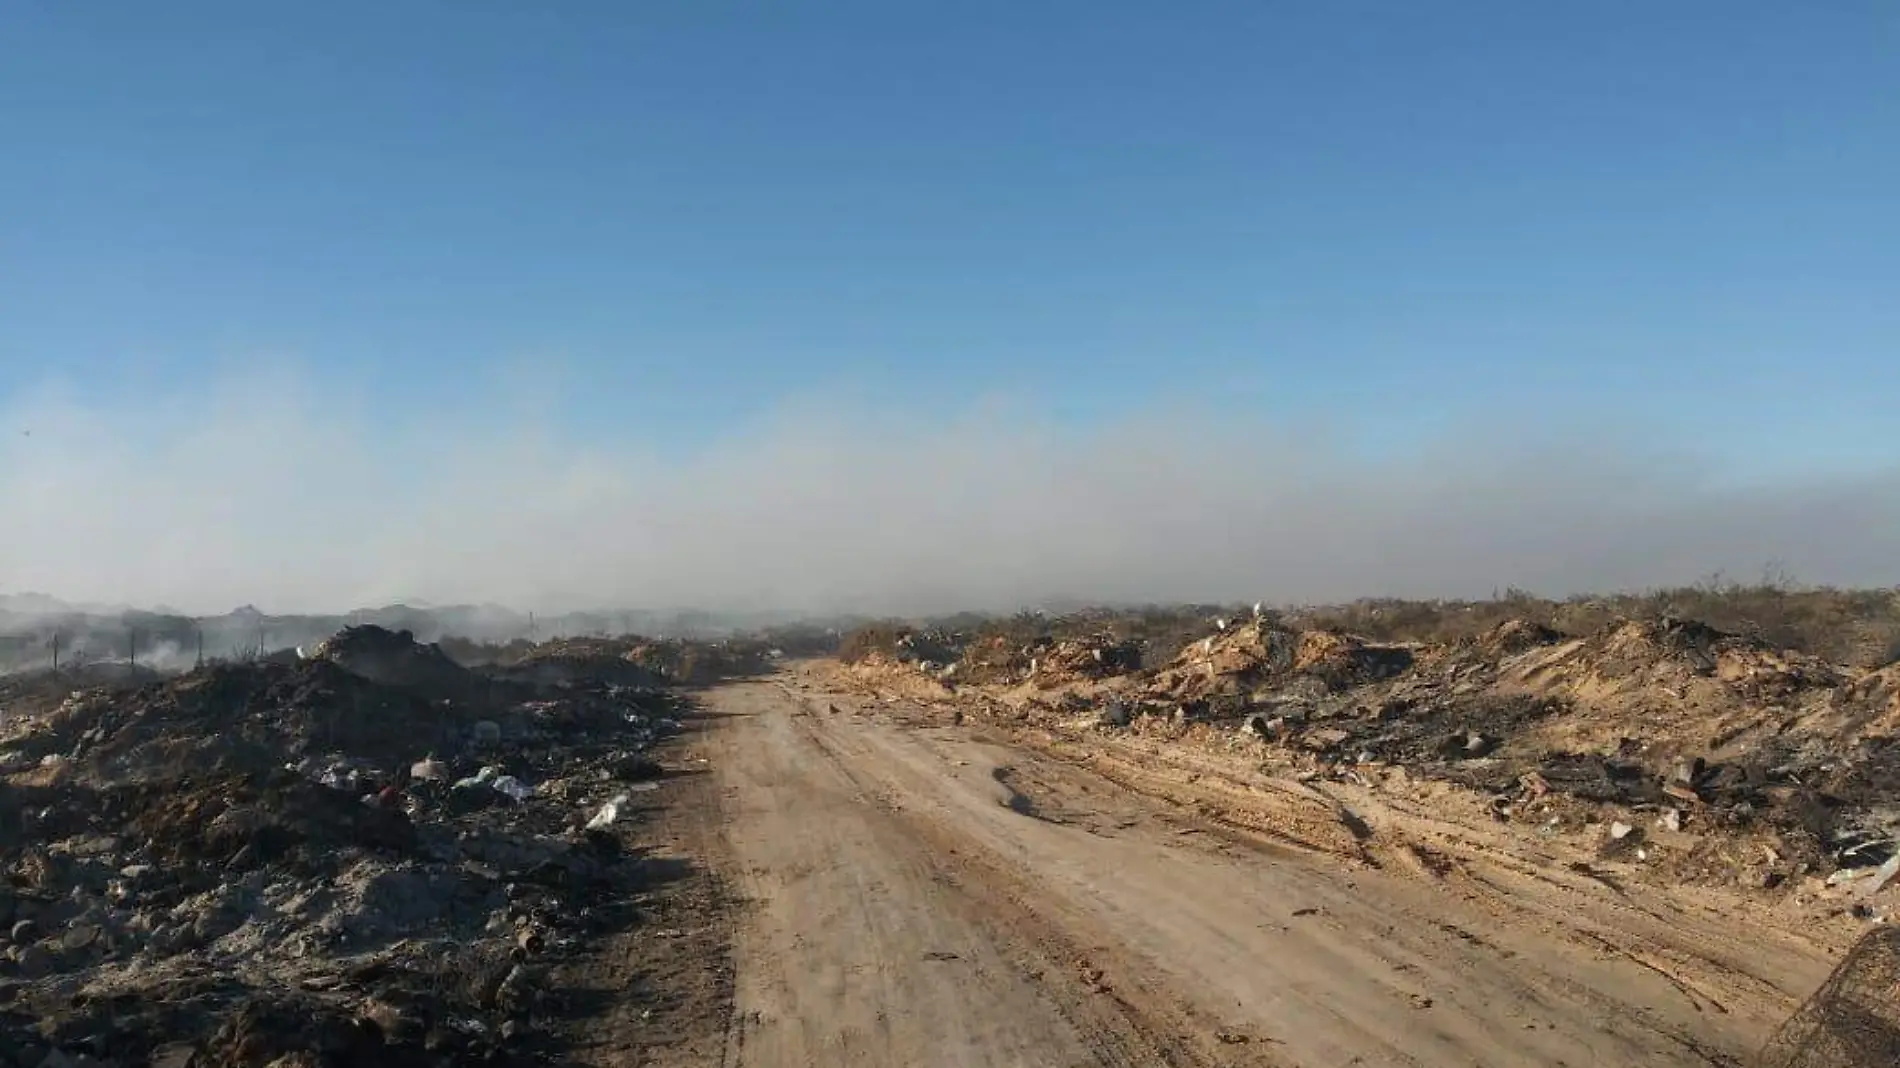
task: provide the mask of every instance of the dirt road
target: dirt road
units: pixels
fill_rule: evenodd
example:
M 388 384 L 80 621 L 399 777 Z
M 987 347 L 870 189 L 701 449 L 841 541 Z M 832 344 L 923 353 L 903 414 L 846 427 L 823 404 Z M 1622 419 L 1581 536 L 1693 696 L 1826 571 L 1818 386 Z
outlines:
M 710 694 L 707 751 L 721 798 L 725 861 L 736 910 L 734 1016 L 723 1046 L 726 1066 L 939 1065 L 1737 1065 L 1827 969 L 1824 957 L 1768 939 L 1739 939 L 1732 920 L 1687 908 L 1641 908 L 1600 887 L 1601 901 L 1527 889 L 1513 902 L 1501 877 L 1482 888 L 1230 833 L 1193 811 L 963 727 L 907 724 L 900 705 L 870 708 L 781 679 L 731 685 Z

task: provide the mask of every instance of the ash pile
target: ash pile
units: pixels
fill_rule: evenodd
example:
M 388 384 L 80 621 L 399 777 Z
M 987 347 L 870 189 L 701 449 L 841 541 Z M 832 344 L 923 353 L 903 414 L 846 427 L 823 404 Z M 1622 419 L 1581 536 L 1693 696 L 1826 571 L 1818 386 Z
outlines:
M 210 667 L 137 687 L 78 692 L 48 714 L 10 725 L 0 753 L 0 1067 L 61 1068 L 71 1065 L 422 1065 L 534 1063 L 548 1054 L 545 1025 L 565 1010 L 542 980 L 550 966 L 636 921 L 628 899 L 654 876 L 617 833 L 662 774 L 647 750 L 678 726 L 679 700 L 661 691 L 569 677 L 555 684 L 463 669 L 406 633 L 356 626 L 291 659 Z

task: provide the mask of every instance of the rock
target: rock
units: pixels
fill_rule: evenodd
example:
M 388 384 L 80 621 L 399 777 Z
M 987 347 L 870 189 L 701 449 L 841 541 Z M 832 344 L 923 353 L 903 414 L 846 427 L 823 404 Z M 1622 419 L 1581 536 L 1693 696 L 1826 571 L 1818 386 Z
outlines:
M 1662 788 L 1662 792 L 1671 797 L 1689 804 L 1695 804 L 1701 802 L 1701 796 L 1693 789 L 1673 782 L 1665 784 Z
M 78 951 L 91 946 L 100 939 L 101 930 L 98 925 L 86 923 L 75 923 L 61 937 L 61 946 L 68 951 Z
M 664 771 L 663 766 L 651 758 L 640 754 L 631 754 L 616 761 L 612 770 L 615 776 L 625 781 L 642 781 L 660 778 Z
M 1664 810 L 1657 822 L 1659 826 L 1671 832 L 1679 832 L 1681 828 L 1681 821 L 1682 815 L 1679 809 L 1669 808 Z
M 1628 837 L 1635 830 L 1632 825 L 1619 821 L 1613 821 L 1610 826 L 1609 832 L 1611 840 L 1620 841 Z
M 39 1062 L 37 1068 L 78 1068 L 75 1061 L 57 1049 L 52 1049 Z
M 475 743 L 479 745 L 490 746 L 498 745 L 502 738 L 501 726 L 496 722 L 489 720 L 476 721 L 473 727 L 473 736 Z
M 411 766 L 410 773 L 412 779 L 422 781 L 441 781 L 447 779 L 450 773 L 448 766 L 444 763 L 431 757 L 417 762 Z
M 9 940 L 16 944 L 30 943 L 38 938 L 38 926 L 34 921 L 22 919 L 14 923 L 9 932 Z
M 535 998 L 535 983 L 529 970 L 518 964 L 507 973 L 497 990 L 495 1001 L 497 1008 L 512 1015 L 524 1015 L 532 1008 Z
M 44 948 L 34 945 L 16 947 L 15 963 L 21 977 L 30 980 L 37 980 L 51 973 L 54 967 L 54 959 Z
M 1348 731 L 1336 728 L 1319 728 L 1305 732 L 1300 739 L 1301 747 L 1316 751 L 1325 751 L 1337 748 L 1351 737 Z
M 1258 712 L 1247 715 L 1240 728 L 1241 733 L 1264 739 L 1274 739 L 1280 737 L 1284 732 L 1286 725 L 1285 717 L 1271 716 Z
M 1894 855 L 1879 867 L 1860 889 L 1861 897 L 1871 897 L 1882 889 L 1900 873 L 1900 851 L 1896 851 Z
M 1674 784 L 1692 788 L 1703 766 L 1703 762 L 1701 758 L 1692 759 L 1685 757 L 1676 759 L 1671 771 L 1670 781 Z
M 1131 719 L 1127 705 L 1120 701 L 1109 701 L 1100 711 L 1098 715 L 1098 723 L 1103 726 L 1124 727 L 1128 725 Z
M 426 1029 L 425 1024 L 413 1014 L 390 1002 L 379 998 L 371 998 L 364 1001 L 361 1010 L 362 1018 L 375 1026 L 388 1044 L 396 1045 L 414 1042 L 420 1038 Z
M 192 1046 L 182 1043 L 174 1043 L 154 1050 L 148 1062 L 149 1068 L 192 1068 L 196 1056 Z

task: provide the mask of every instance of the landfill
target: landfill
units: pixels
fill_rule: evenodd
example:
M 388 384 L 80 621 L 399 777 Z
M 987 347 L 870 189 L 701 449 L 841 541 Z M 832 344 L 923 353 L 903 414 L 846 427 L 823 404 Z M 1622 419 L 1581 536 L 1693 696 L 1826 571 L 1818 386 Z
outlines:
M 1260 610 L 1205 620 L 1201 633 L 1159 662 L 1114 634 L 1004 637 L 922 630 L 903 633 L 888 653 L 875 647 L 858 657 L 858 672 L 919 674 L 963 686 L 959 700 L 1011 722 L 1082 731 L 1126 731 L 1229 751 L 1250 746 L 1303 781 L 1376 782 L 1382 769 L 1401 769 L 1409 779 L 1449 782 L 1488 798 L 1494 819 L 1535 832 L 1616 825 L 1630 829 L 1604 838 L 1604 854 L 1676 881 L 1733 883 L 1770 893 L 1802 886 L 1858 887 L 1864 897 L 1893 883 L 1900 859 L 1900 664 L 1858 669 L 1673 615 L 1613 619 L 1584 634 L 1567 634 L 1528 619 L 1507 619 L 1478 634 L 1443 642 L 1377 640 L 1333 629 L 1296 626 Z M 930 660 L 906 653 L 930 635 Z M 1857 906 L 1876 919 L 1890 906 Z
M 543 981 L 549 968 L 636 920 L 625 903 L 651 876 L 647 862 L 614 833 L 632 797 L 665 775 L 653 749 L 678 729 L 685 705 L 676 694 L 623 680 L 538 671 L 535 664 L 468 670 L 406 632 L 354 626 L 294 656 L 219 664 L 140 684 L 82 689 L 52 704 L 14 703 L 0 750 L 0 1066 L 127 1065 L 384 1065 L 537 1063 L 546 1052 L 546 1023 L 563 1009 Z

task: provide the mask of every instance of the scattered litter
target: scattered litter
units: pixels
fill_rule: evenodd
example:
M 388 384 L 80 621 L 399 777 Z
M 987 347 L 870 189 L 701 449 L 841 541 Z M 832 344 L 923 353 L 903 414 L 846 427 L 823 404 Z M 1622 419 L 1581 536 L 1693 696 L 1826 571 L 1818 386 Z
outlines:
M 611 826 L 617 821 L 621 807 L 627 804 L 629 800 L 629 795 L 623 793 L 602 805 L 595 815 L 585 825 L 586 830 L 600 830 Z
M 517 801 L 522 801 L 526 800 L 534 795 L 534 790 L 513 776 L 509 775 L 502 775 L 492 780 L 489 785 L 497 791 Z
M 1859 890 L 1863 897 L 1871 897 L 1879 892 L 1900 873 L 1900 852 L 1897 852 L 1879 867 Z

